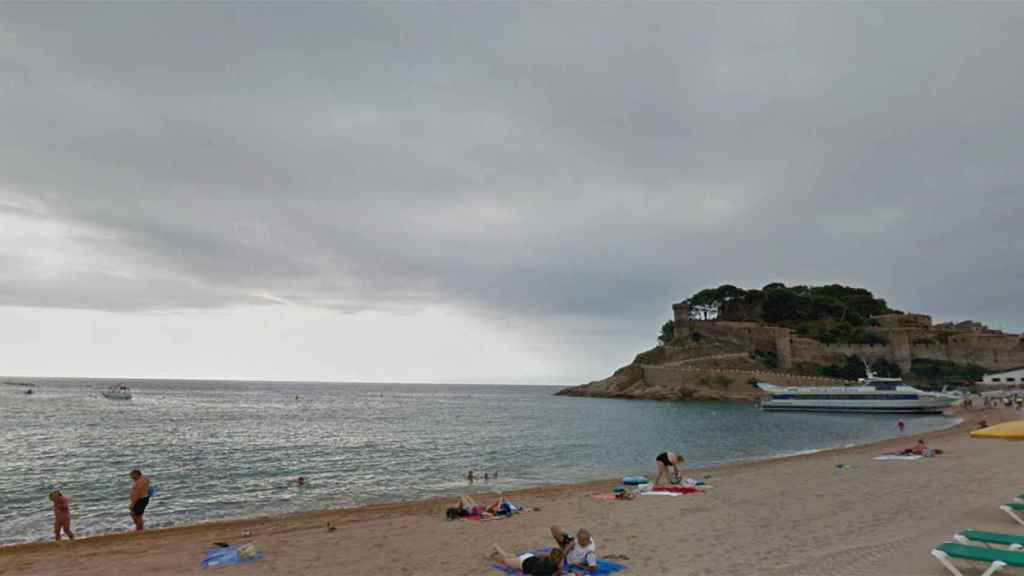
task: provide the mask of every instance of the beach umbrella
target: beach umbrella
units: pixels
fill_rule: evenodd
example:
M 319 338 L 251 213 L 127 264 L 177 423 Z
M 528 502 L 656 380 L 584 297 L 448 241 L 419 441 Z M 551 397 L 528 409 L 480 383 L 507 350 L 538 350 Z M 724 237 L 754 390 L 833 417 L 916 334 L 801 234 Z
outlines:
M 986 439 L 990 438 L 1012 440 L 1024 440 L 1024 420 L 1019 420 L 999 424 L 970 432 L 970 437 Z

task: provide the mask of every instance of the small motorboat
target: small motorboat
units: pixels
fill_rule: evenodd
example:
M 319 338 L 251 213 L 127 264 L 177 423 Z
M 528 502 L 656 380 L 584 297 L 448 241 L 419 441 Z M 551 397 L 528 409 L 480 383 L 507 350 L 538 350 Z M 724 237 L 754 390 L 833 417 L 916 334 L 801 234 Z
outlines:
M 131 400 L 132 396 L 130 388 L 124 384 L 112 386 L 107 390 L 102 392 L 103 397 L 113 400 Z

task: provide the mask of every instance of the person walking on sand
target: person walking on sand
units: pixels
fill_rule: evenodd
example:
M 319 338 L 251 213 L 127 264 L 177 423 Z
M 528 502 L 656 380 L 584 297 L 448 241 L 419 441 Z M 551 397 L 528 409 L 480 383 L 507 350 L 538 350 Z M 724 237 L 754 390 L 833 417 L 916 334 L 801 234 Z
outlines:
M 133 469 L 130 473 L 133 483 L 130 493 L 130 504 L 129 508 L 132 520 L 135 526 L 137 531 L 144 531 L 144 525 L 143 515 L 149 502 L 150 484 L 150 479 L 142 474 L 139 469 Z
M 53 502 L 54 522 L 54 540 L 60 542 L 62 532 L 66 534 L 69 540 L 75 540 L 74 535 L 70 528 L 70 523 L 71 519 L 69 498 L 65 496 L 58 489 L 49 493 L 49 499 Z
M 664 483 L 665 480 L 669 480 L 668 471 L 670 465 L 673 469 L 673 476 L 677 477 L 681 475 L 678 466 L 686 460 L 682 455 L 672 452 L 662 452 L 656 457 L 657 467 L 657 475 L 654 484 L 656 486 Z

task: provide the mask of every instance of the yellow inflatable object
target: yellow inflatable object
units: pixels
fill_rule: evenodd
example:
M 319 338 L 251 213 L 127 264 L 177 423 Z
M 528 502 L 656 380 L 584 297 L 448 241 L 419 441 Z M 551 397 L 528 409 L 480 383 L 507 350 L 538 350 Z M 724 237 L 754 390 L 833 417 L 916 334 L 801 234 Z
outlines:
M 1018 420 L 999 424 L 970 432 L 970 436 L 976 438 L 993 438 L 1011 440 L 1024 440 L 1024 420 Z

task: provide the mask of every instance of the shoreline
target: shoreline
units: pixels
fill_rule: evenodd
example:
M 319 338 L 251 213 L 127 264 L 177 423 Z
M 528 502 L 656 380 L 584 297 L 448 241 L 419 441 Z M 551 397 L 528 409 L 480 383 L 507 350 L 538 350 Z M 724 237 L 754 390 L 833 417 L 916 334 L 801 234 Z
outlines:
M 366 519 L 410 515 L 443 518 L 445 510 L 463 493 L 482 500 L 495 497 L 500 493 L 515 501 L 555 498 L 582 492 L 606 492 L 622 483 L 620 478 L 600 479 L 577 482 L 540 485 L 501 491 L 490 490 L 474 491 L 469 484 L 462 493 L 416 500 L 400 500 L 342 508 L 337 508 L 231 519 L 210 520 L 146 530 L 142 534 L 133 531 L 111 532 L 81 537 L 72 542 L 66 541 L 59 546 L 77 548 L 129 541 L 157 539 L 209 532 L 232 531 L 254 532 L 273 524 L 297 522 L 301 523 L 330 521 L 337 525 L 356 522 Z M 920 439 L 929 440 L 955 436 L 972 429 L 981 418 L 986 417 L 994 424 L 1001 420 L 993 417 L 1001 411 L 955 409 L 948 415 L 956 419 L 951 425 L 942 429 L 853 445 L 814 449 L 797 453 L 753 458 L 698 467 L 684 467 L 684 474 L 704 477 L 725 473 L 746 471 L 773 464 L 826 458 L 844 454 L 858 454 L 862 452 L 905 446 Z M 6 556 L 50 550 L 56 547 L 51 539 L 0 546 L 0 559 Z M 650 476 L 650 470 L 643 473 Z

